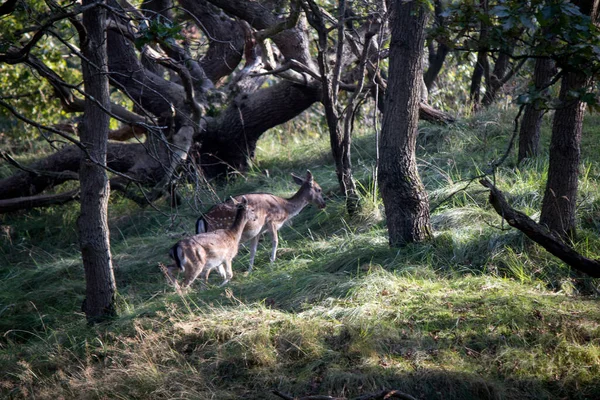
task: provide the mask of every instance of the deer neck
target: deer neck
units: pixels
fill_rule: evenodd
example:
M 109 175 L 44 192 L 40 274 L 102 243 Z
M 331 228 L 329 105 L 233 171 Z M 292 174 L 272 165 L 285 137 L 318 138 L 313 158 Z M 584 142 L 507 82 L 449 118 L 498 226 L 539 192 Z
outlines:
M 288 219 L 293 217 L 297 215 L 309 202 L 304 193 L 303 188 L 302 188 L 297 192 L 290 198 L 286 199 L 285 207 L 288 214 Z
M 230 231 L 233 236 L 239 241 L 240 239 L 247 220 L 246 214 L 244 209 L 238 209 L 236 215 L 234 222 L 230 228 Z

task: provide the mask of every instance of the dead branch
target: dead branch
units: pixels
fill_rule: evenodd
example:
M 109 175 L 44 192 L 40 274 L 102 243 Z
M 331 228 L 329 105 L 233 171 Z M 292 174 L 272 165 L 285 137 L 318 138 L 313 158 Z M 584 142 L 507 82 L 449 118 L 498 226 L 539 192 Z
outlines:
M 345 398 L 335 397 L 324 395 L 312 395 L 300 397 L 294 397 L 284 393 L 274 390 L 273 393 L 278 396 L 286 400 L 348 400 Z
M 24 209 L 29 209 L 39 207 L 45 207 L 55 205 L 61 205 L 79 198 L 79 188 L 68 192 L 50 195 L 41 195 L 15 198 L 0 200 L 0 214 L 12 212 Z
M 503 193 L 498 189 L 487 179 L 483 179 L 479 181 L 483 186 L 490 189 L 490 203 L 499 215 L 505 218 L 509 225 L 518 229 L 535 242 L 573 268 L 595 278 L 600 277 L 600 261 L 586 258 L 564 243 L 556 236 L 543 226 L 534 221 L 526 215 L 512 208 L 506 200 Z
M 455 122 L 455 118 L 449 114 L 442 111 L 438 110 L 423 102 L 421 102 L 419 108 L 419 118 L 432 123 L 446 125 Z
M 383 390 L 379 392 L 362 395 L 351 400 L 385 400 L 390 399 L 413 400 L 417 400 L 416 398 L 408 394 L 401 392 L 397 390 Z M 345 397 L 335 397 L 324 395 L 312 395 L 300 397 L 294 397 L 290 395 L 274 390 L 273 393 L 278 396 L 286 400 L 349 400 Z

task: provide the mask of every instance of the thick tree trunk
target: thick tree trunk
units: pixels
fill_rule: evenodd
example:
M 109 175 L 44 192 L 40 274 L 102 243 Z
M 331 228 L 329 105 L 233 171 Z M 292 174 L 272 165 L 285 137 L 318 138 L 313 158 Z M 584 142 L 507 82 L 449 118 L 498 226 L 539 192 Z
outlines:
M 206 131 L 196 135 L 193 140 L 201 144 L 200 163 L 206 176 L 211 178 L 225 174 L 233 170 L 243 172 L 247 171 L 249 159 L 253 158 L 258 140 L 266 130 L 290 120 L 319 100 L 321 92 L 318 85 L 301 85 L 289 82 L 283 82 L 277 85 L 246 95 L 239 96 L 233 103 L 216 118 L 208 123 Z
M 576 204 L 578 187 L 581 135 L 585 108 L 585 104 L 578 99 L 572 98 L 571 93 L 586 87 L 590 81 L 585 75 L 577 72 L 568 72 L 562 77 L 560 96 L 561 105 L 556 111 L 554 116 L 550 148 L 548 178 L 541 211 L 540 222 L 561 237 L 574 237 L 576 228 Z
M 390 46 L 390 68 L 380 146 L 380 162 L 378 179 L 385 208 L 391 246 L 398 246 L 411 242 L 422 241 L 430 236 L 430 221 L 428 197 L 418 174 L 415 152 L 422 77 L 422 54 L 425 36 L 424 29 L 429 14 L 423 5 L 417 2 L 395 2 L 392 11 L 392 38 Z
M 534 102 L 526 106 L 520 129 L 519 137 L 518 164 L 526 158 L 535 157 L 539 154 L 539 147 L 541 123 L 545 110 Z M 553 60 L 546 58 L 538 58 L 535 63 L 534 74 L 533 78 L 535 90 L 538 91 L 543 90 L 550 82 L 554 74 L 555 69 Z
M 110 105 L 108 88 L 105 22 L 105 11 L 101 6 L 83 13 L 83 21 L 87 35 L 82 41 L 82 51 L 88 62 L 83 62 L 83 74 L 85 90 L 88 95 L 80 135 L 81 141 L 88 151 L 81 163 L 80 171 L 81 193 L 81 213 L 78 219 L 81 251 L 85 271 L 86 293 L 83 309 L 89 323 L 101 321 L 116 314 L 115 305 L 116 288 L 110 251 L 109 234 L 107 219 L 107 208 L 110 190 L 107 175 L 105 170 L 109 123 L 109 117 L 101 108 L 109 109 Z M 90 4 L 93 0 L 84 0 L 83 4 Z

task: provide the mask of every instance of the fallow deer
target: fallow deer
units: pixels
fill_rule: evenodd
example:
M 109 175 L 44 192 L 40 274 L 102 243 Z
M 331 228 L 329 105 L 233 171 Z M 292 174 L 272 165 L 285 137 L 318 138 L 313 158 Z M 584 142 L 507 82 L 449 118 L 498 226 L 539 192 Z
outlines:
M 308 169 L 305 180 L 293 174 L 292 179 L 301 187 L 292 197 L 287 199 L 266 193 L 254 193 L 242 195 L 247 198 L 249 206 L 253 208 L 257 217 L 256 221 L 250 221 L 246 224 L 241 239 L 241 243 L 251 240 L 250 249 L 250 259 L 248 272 L 252 271 L 260 234 L 266 231 L 271 235 L 272 247 L 270 258 L 271 263 L 275 262 L 278 243 L 278 231 L 282 225 L 300 212 L 304 207 L 310 203 L 314 204 L 322 210 L 326 205 L 322 195 L 322 189 L 315 181 L 311 173 Z M 213 207 L 197 220 L 196 227 L 196 233 L 208 232 L 228 226 L 234 218 L 235 208 L 230 200 Z M 242 196 L 233 197 L 239 200 Z
M 185 276 L 182 287 L 189 287 L 198 276 L 202 275 L 205 283 L 211 270 L 217 268 L 223 279 L 222 286 L 228 283 L 233 276 L 231 264 L 233 258 L 237 255 L 240 239 L 246 223 L 253 223 L 258 219 L 246 197 L 242 196 L 239 201 L 234 207 L 235 213 L 233 223 L 226 228 L 198 234 L 181 240 L 170 249 L 169 255 L 175 262 L 175 266 L 168 266 L 169 277 L 174 280 L 173 271 L 179 269 Z

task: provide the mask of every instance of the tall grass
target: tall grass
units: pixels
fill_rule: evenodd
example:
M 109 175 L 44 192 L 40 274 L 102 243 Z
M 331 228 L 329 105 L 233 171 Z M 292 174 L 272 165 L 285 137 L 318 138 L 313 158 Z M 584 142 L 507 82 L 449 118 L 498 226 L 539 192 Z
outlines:
M 79 309 L 84 293 L 83 273 L 74 226 L 78 210 L 75 205 L 3 216 L 2 224 L 11 228 L 11 237 L 3 237 L 0 247 L 0 398 L 98 398 L 273 399 L 273 388 L 293 395 L 322 394 L 351 397 L 385 388 L 401 390 L 421 399 L 600 399 L 600 310 L 595 292 L 599 283 L 576 273 L 507 226 L 487 204 L 487 193 L 473 179 L 504 153 L 512 130 L 513 111 L 495 109 L 444 128 L 422 123 L 418 143 L 419 168 L 431 200 L 434 237 L 427 242 L 394 249 L 388 246 L 384 212 L 374 179 L 375 138 L 368 125 L 354 137 L 353 161 L 363 209 L 359 215 L 349 219 L 338 191 L 326 130 L 308 118 L 270 131 L 261 141 L 250 173 L 219 187 L 182 187 L 182 193 L 190 201 L 175 209 L 158 203 L 159 210 L 137 208 L 124 199 L 112 198 L 110 209 L 111 242 L 118 289 L 119 317 L 111 323 L 89 327 Z M 249 253 L 243 246 L 234 262 L 235 277 L 229 285 L 179 294 L 164 279 L 157 263 L 168 263 L 168 247 L 193 230 L 198 211 L 232 194 L 259 190 L 289 197 L 297 188 L 289 174 L 303 174 L 309 168 L 326 193 L 328 205 L 324 211 L 308 207 L 281 231 L 277 262 L 269 264 L 269 238 L 260 243 L 253 273 L 246 276 Z M 573 246 L 590 258 L 600 254 L 598 168 L 598 116 L 590 116 L 586 123 L 578 207 L 579 239 Z M 517 167 L 512 156 L 493 176 L 513 206 L 537 219 L 546 178 L 546 155 Z M 190 199 L 196 190 L 201 192 L 202 204 Z

